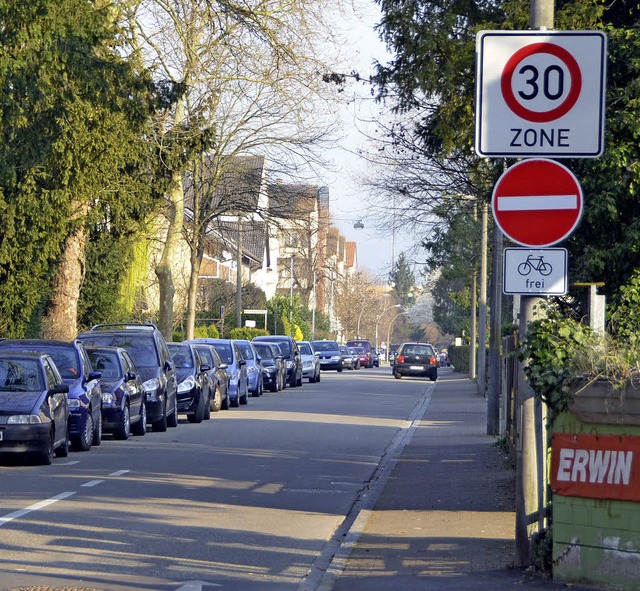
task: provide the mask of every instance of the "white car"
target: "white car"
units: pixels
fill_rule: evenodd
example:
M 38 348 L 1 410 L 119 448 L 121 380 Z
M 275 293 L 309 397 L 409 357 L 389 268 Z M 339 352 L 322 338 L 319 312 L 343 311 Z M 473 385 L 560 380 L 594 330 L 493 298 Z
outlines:
M 297 343 L 300 351 L 303 369 L 302 370 L 302 376 L 309 379 L 309 383 L 315 383 L 320 381 L 320 363 L 318 355 L 315 351 L 312 344 L 307 341 L 298 341 Z

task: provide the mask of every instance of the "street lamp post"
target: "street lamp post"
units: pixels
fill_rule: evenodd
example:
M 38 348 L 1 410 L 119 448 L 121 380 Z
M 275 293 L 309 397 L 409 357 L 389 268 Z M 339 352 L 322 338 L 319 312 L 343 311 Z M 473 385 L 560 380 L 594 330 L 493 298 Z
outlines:
M 397 315 L 393 317 L 389 325 L 387 336 L 387 341 L 386 360 L 388 363 L 389 359 L 389 354 L 390 344 L 391 332 L 397 318 L 403 315 L 407 315 L 409 313 L 406 311 L 402 311 L 397 314 Z
M 360 338 L 360 323 L 362 315 L 365 310 L 366 306 L 363 306 L 363 307 L 360 312 L 358 318 L 357 323 L 356 338 Z
M 395 308 L 402 308 L 402 304 L 394 304 L 396 305 L 389 306 L 384 308 L 380 314 L 376 317 L 375 330 L 375 347 L 377 351 L 379 346 L 378 337 L 378 330 L 379 322 L 385 312 L 390 309 Z

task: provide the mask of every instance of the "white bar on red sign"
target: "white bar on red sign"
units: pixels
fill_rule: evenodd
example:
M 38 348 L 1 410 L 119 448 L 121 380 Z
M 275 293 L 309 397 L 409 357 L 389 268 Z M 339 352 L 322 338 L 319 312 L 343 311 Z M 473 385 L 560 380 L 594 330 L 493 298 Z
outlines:
M 547 195 L 533 196 L 529 195 L 523 196 L 499 196 L 497 199 L 497 207 L 499 211 L 517 211 L 534 210 L 538 211 L 549 210 L 569 210 L 578 208 L 578 196 L 574 194 L 572 195 Z

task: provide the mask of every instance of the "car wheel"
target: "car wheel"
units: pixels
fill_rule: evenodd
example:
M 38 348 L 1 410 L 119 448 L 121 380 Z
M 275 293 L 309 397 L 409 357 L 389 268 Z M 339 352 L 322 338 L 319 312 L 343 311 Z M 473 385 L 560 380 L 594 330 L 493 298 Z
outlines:
M 319 370 L 316 377 L 316 381 L 318 384 L 321 380 L 321 373 Z
M 215 390 L 213 399 L 211 399 L 210 407 L 212 412 L 218 412 L 222 409 L 223 403 L 222 395 L 221 390 L 219 384 Z
M 138 436 L 143 436 L 146 434 L 147 424 L 146 401 L 143 401 L 141 405 L 140 413 L 138 422 L 134 423 L 131 428 L 133 435 Z
M 248 389 L 243 395 L 239 397 L 239 405 L 247 405 L 248 403 Z
M 54 452 L 56 457 L 67 457 L 69 452 L 69 440 L 68 425 L 66 435 L 63 444 L 56 448 Z
M 79 436 L 75 436 L 72 442 L 72 448 L 76 451 L 89 451 L 91 447 L 94 433 L 94 422 L 91 414 L 88 412 L 83 430 Z
M 174 395 L 173 410 L 171 414 L 167 418 L 167 426 L 171 428 L 177 427 L 178 423 L 178 418 L 177 399 L 177 395 Z
M 114 439 L 120 440 L 124 440 L 128 439 L 131 432 L 130 413 L 128 404 L 125 404 L 123 409 L 120 423 L 113 433 Z
M 39 455 L 39 460 L 42 465 L 51 465 L 53 461 L 54 455 L 54 434 L 52 429 L 49 434 L 48 442 L 43 450 Z
M 211 408 L 212 402 L 210 394 L 210 390 L 209 393 L 205 402 L 205 406 L 204 415 L 203 419 L 207 421 L 211 419 Z
M 102 441 L 103 428 L 102 421 L 102 415 L 101 410 L 98 414 L 98 420 L 94 427 L 92 443 L 93 446 L 99 446 Z
M 432 373 L 430 377 L 431 382 L 432 381 L 436 381 L 437 379 L 437 371 L 436 373 Z
M 343 368 L 341 367 L 336 370 L 340 373 L 343 371 Z
M 200 423 L 204 420 L 205 407 L 204 400 L 201 391 L 198 400 L 198 405 L 195 412 L 187 415 L 188 422 L 193 423 Z
M 260 390 L 260 384 L 258 383 L 254 392 L 251 393 L 252 397 L 258 397 L 261 395 Z
M 221 410 L 228 410 L 231 406 L 231 400 L 228 393 L 227 389 L 225 397 L 222 401 L 221 406 Z
M 394 371 L 394 373 L 393 374 L 396 379 L 401 379 L 402 375 L 399 371 Z
M 166 432 L 167 428 L 166 402 L 165 403 L 164 408 L 161 418 L 156 421 L 152 423 L 152 430 L 155 432 Z

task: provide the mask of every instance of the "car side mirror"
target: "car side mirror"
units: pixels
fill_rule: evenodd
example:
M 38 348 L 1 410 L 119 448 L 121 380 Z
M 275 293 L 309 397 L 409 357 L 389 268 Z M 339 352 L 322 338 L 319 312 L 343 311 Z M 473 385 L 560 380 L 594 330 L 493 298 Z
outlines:
M 168 360 L 166 360 L 164 366 L 165 370 L 170 370 L 174 367 L 172 362 Z
M 55 385 L 49 389 L 48 393 L 51 397 L 51 395 L 60 394 L 68 394 L 69 390 L 69 388 L 68 384 L 57 384 Z
M 101 378 L 102 374 L 101 372 L 93 371 L 95 372 L 90 372 L 87 377 L 87 381 L 89 381 L 96 380 Z
M 262 360 L 262 357 L 258 356 L 257 355 L 256 359 L 259 364 Z
M 223 362 L 218 365 L 218 369 L 221 369 L 226 370 L 228 366 L 228 364 Z
M 242 366 L 246 365 L 246 360 L 243 359 L 239 361 L 239 365 Z
M 137 376 L 135 372 L 131 371 L 128 371 L 126 375 L 126 381 L 131 381 L 135 380 Z
M 203 372 L 207 372 L 211 370 L 211 367 L 207 364 L 202 364 L 200 367 L 200 371 Z

